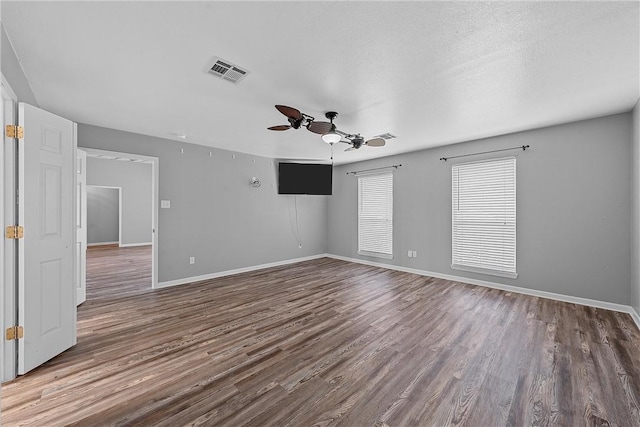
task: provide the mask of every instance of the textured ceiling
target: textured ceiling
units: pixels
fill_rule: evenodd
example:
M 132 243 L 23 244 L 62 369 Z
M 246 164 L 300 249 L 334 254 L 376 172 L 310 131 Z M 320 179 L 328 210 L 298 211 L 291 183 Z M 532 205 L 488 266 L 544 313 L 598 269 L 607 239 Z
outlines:
M 639 97 L 639 2 L 123 2 L 2 2 L 2 21 L 41 107 L 79 122 L 179 140 L 172 134 L 185 133 L 189 142 L 276 158 L 329 159 L 329 146 L 305 129 L 274 132 L 265 128 L 287 122 L 273 104 L 290 105 L 322 121 L 327 110 L 338 110 L 337 127 L 345 132 L 360 132 L 366 138 L 388 131 L 398 136 L 381 148 L 366 147 L 348 153 L 336 145 L 335 161 L 344 163 L 625 111 L 632 107 Z M 235 63 L 252 72 L 238 86 L 205 73 L 214 55 Z

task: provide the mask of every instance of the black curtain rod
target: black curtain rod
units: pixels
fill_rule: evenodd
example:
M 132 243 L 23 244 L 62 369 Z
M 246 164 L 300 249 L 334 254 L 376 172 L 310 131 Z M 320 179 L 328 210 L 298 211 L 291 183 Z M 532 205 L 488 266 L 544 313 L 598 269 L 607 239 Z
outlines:
M 397 168 L 402 166 L 402 164 L 397 164 L 399 165 L 395 165 L 384 167 L 369 169 L 357 171 L 348 172 L 345 174 L 354 174 L 358 173 L 365 172 L 380 170 L 392 168 L 397 169 Z
M 474 153 L 462 155 L 447 157 L 441 157 L 440 160 L 444 160 L 445 162 L 449 159 L 458 158 L 476 155 L 492 153 L 506 151 L 518 149 L 522 149 L 524 151 L 531 146 L 528 145 L 523 145 L 521 146 L 503 149 L 489 151 Z

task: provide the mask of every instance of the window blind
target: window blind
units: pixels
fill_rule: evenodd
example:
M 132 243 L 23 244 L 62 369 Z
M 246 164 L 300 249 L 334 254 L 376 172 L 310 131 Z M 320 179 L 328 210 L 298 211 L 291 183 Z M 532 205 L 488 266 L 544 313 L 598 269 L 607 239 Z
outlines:
M 358 175 L 358 254 L 376 256 L 386 258 L 392 258 L 393 254 L 393 175 L 391 171 L 382 173 Z
M 495 160 L 453 165 L 452 170 L 452 268 L 515 278 L 516 274 L 516 158 L 504 158 Z

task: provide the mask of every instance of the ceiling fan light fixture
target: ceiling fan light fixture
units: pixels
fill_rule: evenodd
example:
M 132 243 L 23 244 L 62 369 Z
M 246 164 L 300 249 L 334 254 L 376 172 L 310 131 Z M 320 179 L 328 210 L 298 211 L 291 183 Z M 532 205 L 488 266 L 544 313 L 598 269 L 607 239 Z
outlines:
M 341 135 L 337 134 L 334 129 L 330 132 L 325 134 L 321 137 L 324 142 L 329 144 L 332 145 L 339 142 L 341 139 Z

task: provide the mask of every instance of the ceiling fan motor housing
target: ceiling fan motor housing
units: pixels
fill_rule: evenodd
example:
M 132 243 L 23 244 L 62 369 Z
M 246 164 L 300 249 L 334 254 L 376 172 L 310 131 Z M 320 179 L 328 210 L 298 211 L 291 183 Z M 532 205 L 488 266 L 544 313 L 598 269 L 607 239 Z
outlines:
M 288 120 L 290 124 L 293 129 L 297 129 L 300 127 L 302 120 L 303 119 L 296 119 L 292 117 L 288 117 Z
M 360 136 L 357 136 L 351 140 L 351 142 L 354 148 L 358 149 L 359 148 L 363 145 L 365 139 Z

